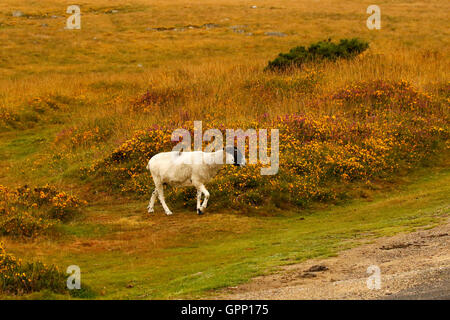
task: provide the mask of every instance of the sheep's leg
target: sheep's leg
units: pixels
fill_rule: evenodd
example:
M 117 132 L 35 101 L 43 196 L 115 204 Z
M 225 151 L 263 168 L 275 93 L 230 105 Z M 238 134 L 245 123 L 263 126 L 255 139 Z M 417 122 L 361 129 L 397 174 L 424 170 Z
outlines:
M 159 183 L 156 185 L 156 189 L 157 191 L 158 197 L 161 203 L 166 214 L 167 215 L 171 215 L 172 213 L 168 207 L 165 201 L 164 194 L 163 184 Z
M 158 193 L 156 187 L 152 194 L 150 199 L 149 204 L 147 208 L 148 208 L 148 213 L 153 213 L 154 211 L 154 205 L 156 198 L 156 197 Z
M 203 203 L 200 208 L 200 212 L 201 210 L 202 214 L 205 209 L 206 209 L 208 200 L 210 195 L 209 193 L 203 184 L 201 184 L 200 187 L 201 192 L 204 194 L 204 199 Z
M 200 214 L 201 214 L 200 207 L 201 209 L 201 196 L 202 192 L 199 187 L 198 189 L 197 187 L 197 213 Z

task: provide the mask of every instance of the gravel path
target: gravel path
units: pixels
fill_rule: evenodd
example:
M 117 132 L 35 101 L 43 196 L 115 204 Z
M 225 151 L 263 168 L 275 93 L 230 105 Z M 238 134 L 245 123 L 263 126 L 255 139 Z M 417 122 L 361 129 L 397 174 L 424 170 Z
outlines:
M 320 260 L 312 260 L 302 263 L 283 267 L 281 271 L 275 274 L 256 278 L 247 284 L 222 290 L 217 298 L 222 299 L 450 299 L 450 220 L 448 219 L 438 227 L 406 234 L 401 234 L 391 237 L 378 238 L 371 243 L 362 245 L 343 252 L 337 257 Z M 380 270 L 380 289 L 369 289 L 367 285 L 368 274 L 366 269 L 372 265 L 378 266 Z

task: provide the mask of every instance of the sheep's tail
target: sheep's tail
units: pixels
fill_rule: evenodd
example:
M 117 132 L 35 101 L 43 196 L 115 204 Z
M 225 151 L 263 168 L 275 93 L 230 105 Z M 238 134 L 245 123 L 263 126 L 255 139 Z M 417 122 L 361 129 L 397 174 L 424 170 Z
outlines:
M 147 164 L 146 169 L 150 171 L 150 160 Z

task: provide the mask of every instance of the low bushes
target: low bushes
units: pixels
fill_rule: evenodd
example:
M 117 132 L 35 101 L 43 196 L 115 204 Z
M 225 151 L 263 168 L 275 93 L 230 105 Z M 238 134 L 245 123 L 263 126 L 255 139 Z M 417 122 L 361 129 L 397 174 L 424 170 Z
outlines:
M 59 294 L 68 294 L 75 298 L 87 299 L 96 297 L 97 293 L 84 283 L 80 289 L 76 289 L 68 290 L 67 285 L 68 274 L 60 270 L 57 266 L 45 264 L 39 261 L 33 262 L 25 262 L 6 252 L 2 243 L 0 241 L 0 292 L 9 295 L 22 295 L 42 291 L 50 291 Z
M 54 187 L 48 186 L 33 188 L 26 186 L 21 187 L 15 190 L 10 190 L 5 187 L 0 185 L 0 234 L 18 237 L 34 237 L 47 231 L 58 221 L 68 221 L 80 212 L 80 207 L 87 203 L 58 190 Z
M 343 39 L 337 44 L 330 41 L 321 41 L 311 44 L 307 49 L 303 46 L 299 46 L 292 49 L 287 53 L 280 53 L 278 57 L 268 63 L 267 70 L 283 70 L 292 67 L 300 67 L 307 62 L 313 61 L 330 60 L 335 60 L 341 58 L 348 59 L 352 58 L 366 50 L 370 46 L 367 42 L 354 38 L 352 39 Z
M 67 275 L 62 272 L 55 265 L 47 265 L 40 262 L 27 263 L 23 263 L 20 259 L 16 259 L 13 255 L 7 253 L 0 242 L 0 292 L 18 295 L 44 290 L 45 289 L 50 290 L 56 293 L 62 293 L 66 292 L 66 283 Z

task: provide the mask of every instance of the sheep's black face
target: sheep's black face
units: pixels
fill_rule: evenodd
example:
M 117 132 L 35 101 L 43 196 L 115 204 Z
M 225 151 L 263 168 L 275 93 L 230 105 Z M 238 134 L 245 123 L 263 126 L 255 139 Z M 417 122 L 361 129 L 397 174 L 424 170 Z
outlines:
M 233 150 L 233 165 L 238 166 L 245 166 L 245 158 L 241 152 L 237 147 L 234 147 Z
M 224 150 L 227 154 L 227 162 L 228 164 L 232 164 L 236 166 L 245 166 L 246 163 L 245 158 L 245 153 L 241 152 L 238 147 L 228 147 Z M 232 158 L 232 163 L 231 161 Z

